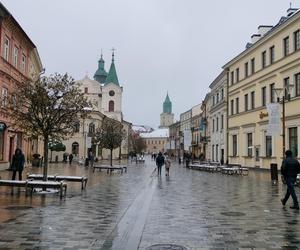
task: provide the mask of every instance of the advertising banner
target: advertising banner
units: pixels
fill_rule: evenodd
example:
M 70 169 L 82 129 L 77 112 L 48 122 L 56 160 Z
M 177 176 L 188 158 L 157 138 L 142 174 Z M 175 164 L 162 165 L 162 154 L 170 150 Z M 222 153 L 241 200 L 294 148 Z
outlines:
M 192 135 L 191 130 L 184 130 L 184 150 L 188 151 L 191 145 L 192 137 Z
M 278 103 L 271 103 L 267 105 L 267 109 L 269 117 L 269 122 L 266 135 L 271 136 L 275 136 L 280 135 L 281 132 L 280 127 L 280 115 L 281 117 L 280 108 L 280 104 Z

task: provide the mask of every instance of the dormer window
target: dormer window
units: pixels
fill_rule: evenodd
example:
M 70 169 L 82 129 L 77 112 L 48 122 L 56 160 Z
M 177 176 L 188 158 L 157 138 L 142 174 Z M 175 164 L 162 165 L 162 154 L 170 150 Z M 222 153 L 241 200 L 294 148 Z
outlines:
M 88 92 L 88 88 L 86 86 L 84 89 L 84 93 L 87 94 Z
M 114 96 L 115 94 L 116 93 L 112 90 L 110 91 L 109 92 L 109 96 Z

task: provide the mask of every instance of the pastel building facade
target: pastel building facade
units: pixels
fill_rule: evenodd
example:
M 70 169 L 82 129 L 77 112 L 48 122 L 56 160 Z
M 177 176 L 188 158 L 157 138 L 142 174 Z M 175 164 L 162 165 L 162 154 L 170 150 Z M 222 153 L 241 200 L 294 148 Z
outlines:
M 287 16 L 282 17 L 278 23 L 274 26 L 263 25 L 258 27 L 258 33 L 252 36 L 252 42 L 247 45 L 245 50 L 226 64 L 223 68 L 227 71 L 228 87 L 228 153 L 229 163 L 237 163 L 247 167 L 270 168 L 271 163 L 281 164 L 283 153 L 283 149 L 282 136 L 267 136 L 268 116 L 260 115 L 268 113 L 266 108 L 268 104 L 277 102 L 277 96 L 278 90 L 282 90 L 278 97 L 290 94 L 290 101 L 286 102 L 286 123 L 285 136 L 286 149 L 291 149 L 295 156 L 299 158 L 300 136 L 300 112 L 299 110 L 300 100 L 300 13 L 297 9 L 289 9 Z
M 36 79 L 42 70 L 42 64 L 37 49 L 35 45 L 9 11 L 0 3 L 0 85 L 0 93 L 1 97 L 0 112 L 0 168 L 6 168 L 8 167 L 16 148 L 21 148 L 28 162 L 31 158 L 33 153 L 42 153 L 42 147 L 40 147 L 38 138 L 31 138 L 26 136 L 25 133 L 18 128 L 12 126 L 12 121 L 7 114 L 8 100 L 11 96 L 16 88 L 21 88 L 23 84 L 29 84 L 30 79 Z

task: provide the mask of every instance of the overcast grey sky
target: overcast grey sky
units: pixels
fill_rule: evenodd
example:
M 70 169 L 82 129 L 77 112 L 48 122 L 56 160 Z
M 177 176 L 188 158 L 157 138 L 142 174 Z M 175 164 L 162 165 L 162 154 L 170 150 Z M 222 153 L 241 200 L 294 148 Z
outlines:
M 300 7 L 300 1 L 292 0 L 211 0 L 207 1 L 199 0 L 50 0 L 2 0 L 2 2 L 14 16 L 36 45 L 38 49 L 47 74 L 68 72 L 76 79 L 82 79 L 87 70 L 91 78 L 95 74 L 102 47 L 107 71 L 111 61 L 111 48 L 115 47 L 116 67 L 120 83 L 124 87 L 123 108 L 125 119 L 135 124 L 145 124 L 155 127 L 159 126 L 159 116 L 162 111 L 162 103 L 168 90 L 173 106 L 173 111 L 177 120 L 181 113 L 201 102 L 208 90 L 208 86 L 220 72 L 223 65 L 233 57 L 243 50 L 251 35 L 257 31 L 257 27 L 262 24 L 273 25 L 278 22 L 281 16 L 286 14 L 290 2 L 296 7 Z

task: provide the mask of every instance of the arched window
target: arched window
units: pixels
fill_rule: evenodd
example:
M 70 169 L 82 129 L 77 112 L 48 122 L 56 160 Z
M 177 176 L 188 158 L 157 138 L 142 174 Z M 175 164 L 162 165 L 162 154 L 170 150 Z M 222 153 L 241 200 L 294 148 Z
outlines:
M 75 143 L 72 143 L 72 154 L 76 155 L 77 156 L 79 152 L 79 144 L 77 142 L 73 142 Z
M 95 124 L 94 123 L 90 123 L 89 126 L 89 133 L 95 133 Z
M 112 101 L 109 101 L 109 112 L 114 112 L 114 101 L 110 100 Z

